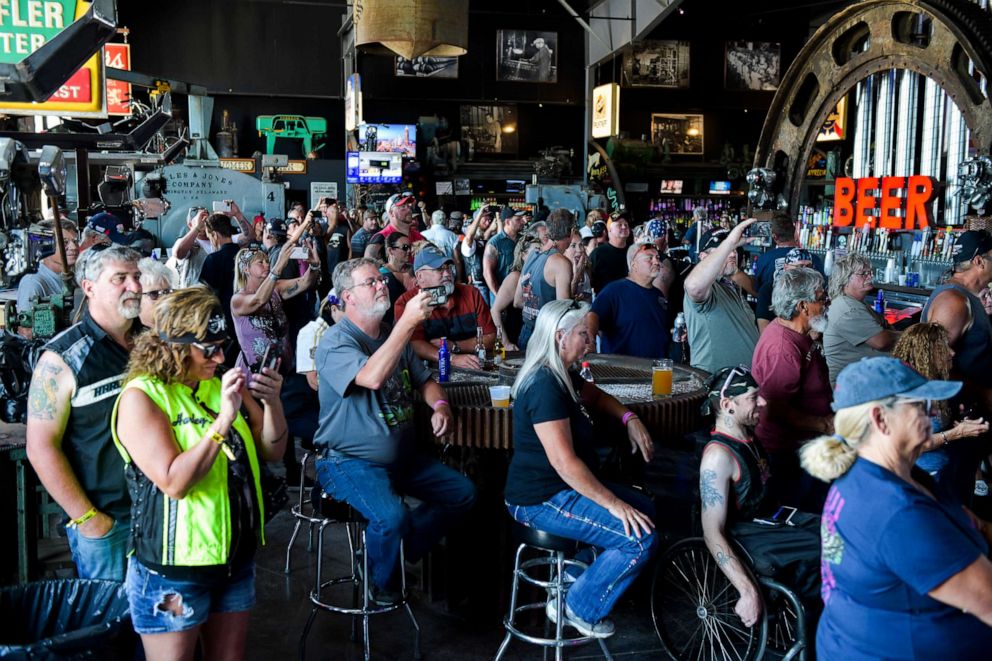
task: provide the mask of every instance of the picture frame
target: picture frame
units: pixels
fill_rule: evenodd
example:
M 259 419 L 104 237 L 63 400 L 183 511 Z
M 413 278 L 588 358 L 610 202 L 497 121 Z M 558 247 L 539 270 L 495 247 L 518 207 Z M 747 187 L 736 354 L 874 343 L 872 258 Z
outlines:
M 461 139 L 470 144 L 471 152 L 487 154 L 516 154 L 518 150 L 518 140 L 517 109 L 516 105 L 462 105 L 460 109 Z
M 557 66 L 558 36 L 556 32 L 525 30 L 498 30 L 496 34 L 497 62 L 497 81 L 544 83 L 557 83 Z
M 444 57 L 422 56 L 409 60 L 398 55 L 394 59 L 394 77 L 401 77 L 432 78 L 439 79 L 458 79 L 459 57 Z
M 777 42 L 735 41 L 727 41 L 725 52 L 725 89 L 735 91 L 774 91 L 778 89 L 781 77 L 781 44 Z
M 651 142 L 669 154 L 698 155 L 704 155 L 704 114 L 651 113 Z
M 686 89 L 690 87 L 690 43 L 686 41 L 664 40 L 649 40 L 636 43 L 624 53 L 622 71 L 623 76 L 622 80 L 625 87 L 648 87 L 678 89 Z

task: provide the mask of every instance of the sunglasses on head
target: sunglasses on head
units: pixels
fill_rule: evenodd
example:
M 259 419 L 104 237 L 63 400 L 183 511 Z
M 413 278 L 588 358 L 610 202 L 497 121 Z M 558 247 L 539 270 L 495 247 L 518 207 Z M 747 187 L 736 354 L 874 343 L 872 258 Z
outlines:
M 725 391 L 730 385 L 735 376 L 746 376 L 750 374 L 750 370 L 742 366 L 739 366 L 731 369 L 722 387 L 721 387 L 719 395 L 721 399 L 725 397 Z

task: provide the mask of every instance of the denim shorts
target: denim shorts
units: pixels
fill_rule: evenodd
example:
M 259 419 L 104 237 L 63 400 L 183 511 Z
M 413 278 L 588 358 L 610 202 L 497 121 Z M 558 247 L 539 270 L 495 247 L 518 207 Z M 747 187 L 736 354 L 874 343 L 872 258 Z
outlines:
M 251 609 L 255 602 L 255 566 L 253 562 L 236 571 L 229 577 L 217 580 L 193 581 L 169 579 L 147 568 L 133 557 L 129 560 L 125 587 L 128 597 L 134 630 L 140 634 L 155 634 L 185 631 L 200 626 L 213 613 L 243 612 Z M 174 605 L 182 610 L 180 615 L 162 607 L 165 597 L 174 594 L 180 597 Z

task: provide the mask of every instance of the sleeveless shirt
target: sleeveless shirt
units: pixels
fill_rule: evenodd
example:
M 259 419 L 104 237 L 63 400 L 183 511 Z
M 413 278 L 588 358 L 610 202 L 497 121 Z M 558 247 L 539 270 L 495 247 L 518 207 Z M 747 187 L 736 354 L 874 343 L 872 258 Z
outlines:
M 961 293 L 967 298 L 973 322 L 969 329 L 959 337 L 953 348 L 955 352 L 953 363 L 955 370 L 972 382 L 987 386 L 992 386 L 992 325 L 980 299 L 962 286 L 955 284 L 944 284 L 934 289 L 922 312 L 921 321 L 927 322 L 931 304 L 941 292 L 952 289 Z

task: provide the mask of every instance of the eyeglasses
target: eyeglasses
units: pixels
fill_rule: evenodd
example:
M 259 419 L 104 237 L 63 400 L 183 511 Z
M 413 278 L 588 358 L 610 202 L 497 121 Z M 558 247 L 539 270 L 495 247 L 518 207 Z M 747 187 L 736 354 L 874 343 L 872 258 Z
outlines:
M 924 414 L 929 416 L 933 405 L 933 400 L 929 399 L 905 398 L 897 397 L 897 402 L 901 404 L 921 406 Z
M 385 276 L 375 278 L 371 278 L 359 283 L 354 284 L 350 289 L 354 289 L 360 287 L 374 287 L 378 285 L 385 287 L 388 285 L 389 279 Z
M 391 249 L 397 250 L 401 250 L 405 252 L 409 252 L 411 250 L 412 246 L 409 244 L 402 244 L 404 245 L 400 245 L 392 246 Z
M 871 277 L 875 274 L 873 272 L 869 270 L 870 271 L 862 271 L 853 273 L 854 276 L 865 278 Z
M 720 400 L 725 396 L 725 392 L 731 383 L 735 376 L 740 376 L 744 377 L 750 374 L 750 370 L 742 366 L 739 366 L 731 369 L 723 385 L 720 390 L 719 394 Z
M 206 360 L 210 360 L 219 353 L 223 352 L 226 342 L 211 344 L 204 344 L 195 342 L 190 344 L 202 352 Z
M 160 298 L 166 295 L 173 293 L 174 290 L 171 288 L 164 288 L 166 289 L 152 290 L 153 291 L 142 292 L 142 296 L 146 296 L 152 300 L 152 301 L 156 301 Z

